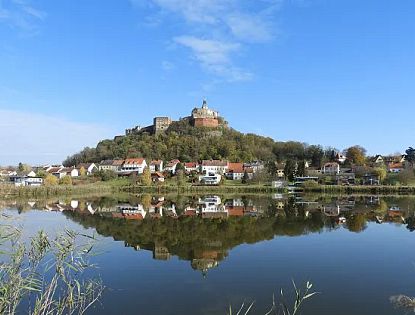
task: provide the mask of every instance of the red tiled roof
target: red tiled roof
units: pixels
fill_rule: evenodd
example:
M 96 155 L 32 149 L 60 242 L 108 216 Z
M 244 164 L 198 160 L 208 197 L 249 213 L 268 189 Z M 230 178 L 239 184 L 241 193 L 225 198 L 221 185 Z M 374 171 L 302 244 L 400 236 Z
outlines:
M 195 168 L 197 167 L 197 163 L 195 162 L 186 162 L 188 163 L 184 163 L 184 166 L 187 168 Z
M 129 165 L 136 164 L 140 165 L 144 163 L 145 159 L 143 158 L 133 158 L 129 159 L 126 159 L 124 163 L 125 164 Z
M 181 160 L 175 159 L 173 160 L 171 160 L 167 165 L 167 167 L 172 167 L 181 162 L 179 161 Z
M 121 166 L 124 162 L 124 160 L 114 160 L 112 164 L 114 166 Z
M 50 174 L 60 172 L 61 168 L 59 167 L 55 167 L 50 169 L 49 168 L 48 173 L 52 173 Z
M 228 171 L 234 173 L 244 173 L 244 168 L 243 163 L 228 163 Z
M 215 160 L 203 160 L 202 162 L 202 166 L 227 166 L 228 164 L 228 162 L 227 161 Z

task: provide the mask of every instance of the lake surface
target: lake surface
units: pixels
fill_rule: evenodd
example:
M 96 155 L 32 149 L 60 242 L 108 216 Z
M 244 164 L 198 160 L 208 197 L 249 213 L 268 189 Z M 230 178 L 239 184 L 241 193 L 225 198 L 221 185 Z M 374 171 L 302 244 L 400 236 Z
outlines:
M 277 296 L 281 287 L 290 295 L 293 279 L 300 287 L 309 279 L 320 293 L 304 305 L 301 314 L 329 315 L 372 314 L 382 315 L 405 314 L 414 310 L 398 308 L 390 301 L 391 297 L 399 295 L 415 296 L 415 197 L 367 197 L 293 196 L 278 195 L 268 196 L 143 196 L 110 197 L 81 200 L 13 201 L 0 203 L 2 212 L 12 216 L 15 223 L 23 228 L 25 237 L 32 235 L 41 228 L 53 234 L 67 228 L 86 233 L 99 235 L 98 254 L 93 260 L 99 265 L 98 272 L 107 288 L 101 303 L 89 314 L 226 314 L 230 304 L 237 308 L 244 302 L 256 301 L 253 314 L 263 314 L 271 307 L 273 293 Z

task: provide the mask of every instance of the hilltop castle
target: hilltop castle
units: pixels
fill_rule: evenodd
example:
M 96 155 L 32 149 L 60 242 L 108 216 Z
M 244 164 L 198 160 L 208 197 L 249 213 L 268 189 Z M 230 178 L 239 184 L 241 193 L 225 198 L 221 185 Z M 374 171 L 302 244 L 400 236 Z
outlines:
M 205 99 L 203 103 L 201 108 L 195 107 L 192 111 L 190 116 L 183 118 L 184 120 L 188 120 L 191 125 L 195 127 L 216 128 L 222 125 L 226 126 L 226 122 L 220 117 L 218 111 L 209 108 Z M 173 122 L 172 118 L 166 117 L 155 117 L 153 120 L 153 125 L 142 128 L 139 126 L 125 130 L 126 135 L 134 134 L 143 132 L 147 132 L 153 134 L 157 134 L 166 131 Z

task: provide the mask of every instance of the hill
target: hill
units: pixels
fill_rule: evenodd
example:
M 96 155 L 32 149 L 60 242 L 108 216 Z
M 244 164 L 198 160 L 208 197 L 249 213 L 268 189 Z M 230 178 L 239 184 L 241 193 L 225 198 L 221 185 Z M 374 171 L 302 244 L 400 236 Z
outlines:
M 272 138 L 251 134 L 244 134 L 226 126 L 220 126 L 216 128 L 195 127 L 186 119 L 171 123 L 165 132 L 154 134 L 147 132 L 140 132 L 99 142 L 96 148 L 85 148 L 80 152 L 69 157 L 64 161 L 64 165 L 75 165 L 85 162 L 99 162 L 106 159 L 121 159 L 139 157 L 144 157 L 148 159 L 161 159 L 166 161 L 178 158 L 181 162 L 191 161 L 198 161 L 204 159 L 224 159 L 232 161 L 251 161 L 255 160 L 270 161 L 280 161 L 288 158 L 299 159 L 309 159 L 318 163 L 325 153 L 320 146 L 311 146 L 298 142 L 276 142 Z

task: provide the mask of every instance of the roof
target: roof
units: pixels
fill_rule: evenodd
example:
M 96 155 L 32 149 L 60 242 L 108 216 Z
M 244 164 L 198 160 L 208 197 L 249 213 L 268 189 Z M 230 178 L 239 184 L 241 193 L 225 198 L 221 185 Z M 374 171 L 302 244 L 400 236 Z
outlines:
M 112 166 L 114 162 L 113 160 L 104 160 L 100 162 L 100 165 L 105 166 Z
M 160 178 L 164 178 L 164 175 L 160 172 L 156 172 L 150 175 L 152 176 L 156 176 Z
M 164 162 L 161 160 L 152 160 L 150 163 L 150 165 L 160 165 Z
M 234 173 L 244 173 L 244 167 L 243 163 L 228 163 L 228 171 Z
M 199 165 L 195 162 L 186 162 L 188 163 L 184 163 L 185 168 L 195 168 Z
M 202 162 L 202 166 L 219 166 L 224 167 L 228 166 L 228 162 L 227 161 L 215 160 L 203 160 Z
M 57 173 L 61 171 L 63 169 L 60 167 L 53 167 L 49 169 L 48 172 L 49 173 Z
M 135 164 L 139 164 L 139 165 L 144 163 L 145 161 L 145 159 L 143 158 L 133 158 L 129 159 L 126 159 L 124 163 L 124 164 L 128 165 L 131 164 L 129 165 Z
M 172 167 L 178 164 L 179 162 L 180 164 L 180 160 L 176 159 L 172 160 L 167 164 L 167 167 Z
M 325 167 L 339 167 L 340 165 L 336 162 L 327 162 L 329 163 L 325 163 L 324 166 Z
M 403 163 L 390 163 L 388 166 L 389 169 L 396 168 L 401 168 L 405 167 L 403 165 Z
M 77 166 L 78 169 L 82 168 L 87 169 L 91 166 L 96 164 L 93 163 L 81 163 Z
M 122 166 L 124 164 L 124 160 L 113 160 L 113 164 L 111 165 L 116 166 Z
M 60 170 L 61 173 L 69 173 L 73 171 L 73 170 L 77 170 L 75 168 L 67 167 Z

